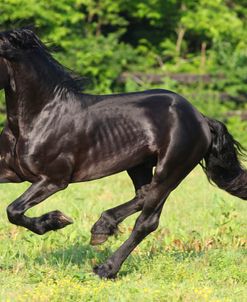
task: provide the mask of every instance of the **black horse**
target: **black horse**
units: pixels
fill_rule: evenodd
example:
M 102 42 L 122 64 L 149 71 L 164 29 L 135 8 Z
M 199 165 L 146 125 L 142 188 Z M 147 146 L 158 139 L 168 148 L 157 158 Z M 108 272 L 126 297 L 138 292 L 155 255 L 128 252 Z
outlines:
M 38 234 L 43 234 L 48 231 L 62 228 L 72 223 L 71 219 L 59 211 L 55 211 L 33 218 L 26 216 L 25 212 L 59 190 L 65 189 L 69 183 L 85 181 L 99 178 L 126 170 L 133 181 L 136 193 L 132 200 L 104 212 L 92 228 L 91 244 L 100 244 L 117 231 L 118 224 L 131 214 L 141 211 L 130 236 L 123 244 L 105 263 L 94 268 L 94 272 L 101 277 L 114 278 L 124 261 L 135 247 L 150 233 L 158 227 L 160 215 L 165 201 L 170 194 L 198 163 L 204 162 L 203 167 L 209 179 L 213 180 L 219 187 L 240 198 L 247 199 L 247 174 L 237 158 L 242 148 L 232 137 L 222 123 L 204 116 L 200 113 L 183 97 L 173 92 L 165 90 L 152 90 L 134 93 L 110 95 L 91 95 L 81 93 L 81 85 L 71 74 L 50 55 L 46 47 L 30 29 L 19 29 L 0 33 L 0 88 L 5 90 L 7 121 L 0 138 L 0 182 L 17 182 L 28 181 L 32 184 L 26 192 L 7 207 L 7 214 L 10 222 L 25 227 Z

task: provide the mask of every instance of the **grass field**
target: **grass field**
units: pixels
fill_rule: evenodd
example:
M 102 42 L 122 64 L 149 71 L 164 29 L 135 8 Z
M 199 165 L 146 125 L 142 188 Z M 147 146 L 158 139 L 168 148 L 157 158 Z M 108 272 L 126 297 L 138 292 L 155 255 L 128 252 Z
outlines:
M 39 215 L 50 210 L 59 209 L 74 219 L 74 224 L 60 231 L 48 233 L 43 236 L 36 235 L 25 229 L 10 224 L 7 220 L 5 209 L 7 205 L 17 197 L 27 188 L 29 184 L 4 184 L 0 186 L 1 200 L 0 211 L 0 301 L 47 302 L 66 301 L 170 301 L 247 301 L 247 237 L 246 232 L 247 202 L 233 197 L 209 184 L 199 167 L 192 172 L 169 198 L 166 203 L 161 218 L 159 229 L 147 237 L 136 249 L 124 264 L 116 280 L 112 281 L 101 280 L 92 273 L 92 266 L 103 261 L 127 238 L 132 228 L 136 214 L 121 224 L 121 233 L 98 248 L 89 246 L 90 229 L 103 210 L 126 201 L 132 197 L 133 191 L 130 181 L 126 174 L 121 174 L 93 182 L 72 185 L 64 191 L 58 193 L 28 212 L 28 215 Z

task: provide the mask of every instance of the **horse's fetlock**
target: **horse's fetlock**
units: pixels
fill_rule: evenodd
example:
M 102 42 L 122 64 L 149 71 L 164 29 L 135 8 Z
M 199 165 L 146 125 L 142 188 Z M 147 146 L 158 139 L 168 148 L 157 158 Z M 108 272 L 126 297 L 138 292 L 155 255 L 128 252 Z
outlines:
M 111 220 L 111 215 L 109 215 L 108 211 L 103 211 L 105 212 L 102 212 L 100 219 L 103 219 L 101 220 L 107 221 Z
M 158 219 L 154 219 L 152 220 L 145 220 L 137 226 L 136 227 L 136 231 L 139 233 L 143 233 L 145 234 L 150 233 L 156 230 L 159 224 L 159 220 Z
M 91 233 L 94 234 L 104 234 L 113 235 L 117 230 L 117 224 L 116 220 L 112 217 L 111 217 L 107 211 L 104 211 L 101 215 L 100 219 L 94 224 L 91 230 Z
M 153 232 L 154 231 L 158 228 L 159 222 L 157 221 L 155 221 L 153 222 L 149 224 L 148 224 L 147 228 L 149 232 Z
M 13 205 L 9 205 L 7 208 L 7 215 L 8 219 L 11 223 L 16 224 L 18 221 L 21 213 L 18 212 L 20 211 L 17 211 Z

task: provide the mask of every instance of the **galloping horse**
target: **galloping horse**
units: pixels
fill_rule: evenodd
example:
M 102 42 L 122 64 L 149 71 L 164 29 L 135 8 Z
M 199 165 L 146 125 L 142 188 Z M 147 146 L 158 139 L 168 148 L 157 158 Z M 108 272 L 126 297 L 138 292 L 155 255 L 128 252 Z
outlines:
M 95 267 L 94 272 L 104 278 L 114 278 L 125 260 L 132 251 L 146 236 L 157 228 L 164 203 L 171 191 L 175 189 L 198 163 L 202 165 L 209 179 L 228 192 L 243 199 L 247 199 L 247 173 L 241 166 L 238 156 L 241 152 L 241 145 L 234 140 L 222 123 L 204 116 L 200 113 L 183 97 L 173 92 L 165 90 L 150 90 L 141 92 L 106 95 L 89 95 L 81 92 L 82 87 L 75 77 L 53 58 L 39 38 L 30 29 L 20 29 L 0 33 L 0 88 L 5 90 L 7 121 L 0 138 L 0 182 L 16 182 L 29 181 L 31 185 L 26 192 L 8 206 L 7 213 L 10 222 L 28 229 L 40 235 L 48 231 L 62 228 L 72 223 L 71 219 L 59 211 L 53 211 L 38 217 L 27 217 L 24 212 L 58 191 L 64 189 L 71 183 L 96 179 L 126 170 L 132 180 L 136 193 L 133 199 L 114 208 L 104 211 L 91 230 L 92 235 L 91 244 L 102 244 L 108 237 L 116 232 L 118 224 L 131 214 L 141 211 L 130 236 L 105 263 Z

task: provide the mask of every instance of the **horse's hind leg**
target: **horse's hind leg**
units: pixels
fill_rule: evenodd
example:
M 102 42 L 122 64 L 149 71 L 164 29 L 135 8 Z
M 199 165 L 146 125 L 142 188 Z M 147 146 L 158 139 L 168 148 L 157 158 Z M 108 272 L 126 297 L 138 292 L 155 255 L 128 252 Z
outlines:
M 67 225 L 72 223 L 72 220 L 59 211 L 53 211 L 45 214 L 40 217 L 31 218 L 24 215 L 27 210 L 41 202 L 56 192 L 65 188 L 68 185 L 56 185 L 46 181 L 47 180 L 43 180 L 39 182 L 32 184 L 30 188 L 21 196 L 7 207 L 7 214 L 10 222 L 17 225 L 25 227 L 37 234 L 43 234 L 47 232 L 47 231 L 59 229 L 64 227 Z
M 141 214 L 136 221 L 134 228 L 130 236 L 110 258 L 103 264 L 94 268 L 95 273 L 104 278 L 114 278 L 125 260 L 133 250 L 146 236 L 157 228 L 159 223 L 159 219 L 164 203 L 171 191 L 175 189 L 178 185 L 185 177 L 198 163 L 203 157 L 208 147 L 202 137 L 201 141 L 195 140 L 188 141 L 188 136 L 184 142 L 183 137 L 178 137 L 180 138 L 169 145 L 168 150 L 164 150 L 164 153 L 160 152 L 159 157 L 154 176 L 151 183 L 147 188 L 143 187 L 143 195 L 144 203 Z
M 102 243 L 106 241 L 108 237 L 116 233 L 118 228 L 118 224 L 122 222 L 124 219 L 142 209 L 143 203 L 142 193 L 141 189 L 151 183 L 152 177 L 152 166 L 148 164 L 142 164 L 133 168 L 132 168 L 127 171 L 133 182 L 135 189 L 135 197 L 131 200 L 125 203 L 113 208 L 107 210 L 102 213 L 99 219 L 93 226 L 91 230 L 92 235 L 90 244 L 97 245 Z

